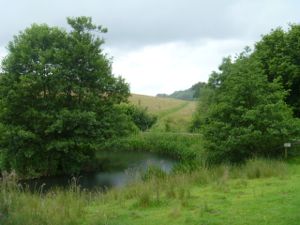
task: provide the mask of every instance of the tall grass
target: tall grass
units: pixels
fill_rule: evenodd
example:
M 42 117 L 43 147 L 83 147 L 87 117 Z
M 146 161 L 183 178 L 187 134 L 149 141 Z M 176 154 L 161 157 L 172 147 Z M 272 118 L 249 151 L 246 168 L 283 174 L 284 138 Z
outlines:
M 0 224 L 19 225 L 32 225 L 91 224 L 106 224 L 110 219 L 116 217 L 114 209 L 110 214 L 105 213 L 100 210 L 102 206 L 115 207 L 130 204 L 131 209 L 136 209 L 163 206 L 175 201 L 179 203 L 181 207 L 189 207 L 189 203 L 193 196 L 192 188 L 196 186 L 206 186 L 210 185 L 216 187 L 218 191 L 228 191 L 229 183 L 233 180 L 239 180 L 244 181 L 243 185 L 246 185 L 248 179 L 255 179 L 266 178 L 275 176 L 282 177 L 288 174 L 287 166 L 284 162 L 271 160 L 259 159 L 254 159 L 241 166 L 223 165 L 211 168 L 201 167 L 190 173 L 177 173 L 169 175 L 163 174 L 159 171 L 152 169 L 143 181 L 132 184 L 125 188 L 119 189 L 112 189 L 106 192 L 90 192 L 81 189 L 74 183 L 69 189 L 63 190 L 56 189 L 44 194 L 40 191 L 33 193 L 28 190 L 17 185 L 14 175 L 5 175 L 1 178 L 0 185 Z M 101 206 L 98 211 L 91 216 L 89 213 L 92 205 L 97 206 Z
M 190 161 L 200 157 L 202 152 L 202 139 L 200 135 L 186 134 L 167 133 L 153 132 L 146 132 L 142 133 L 138 133 L 128 137 L 115 139 L 111 140 L 103 145 L 100 150 L 119 151 L 138 151 L 158 153 L 163 154 L 182 161 Z
M 3 176 L 0 185 L 0 224 L 25 225 L 25 224 L 32 225 L 40 225 L 45 224 L 58 225 L 62 224 L 71 225 L 82 224 L 83 217 L 85 209 L 91 201 L 91 199 L 86 193 L 81 191 L 80 188 L 75 185 L 71 185 L 69 189 L 65 190 L 53 190 L 44 194 L 42 190 L 32 193 L 25 187 L 19 186 L 11 175 L 9 176 Z

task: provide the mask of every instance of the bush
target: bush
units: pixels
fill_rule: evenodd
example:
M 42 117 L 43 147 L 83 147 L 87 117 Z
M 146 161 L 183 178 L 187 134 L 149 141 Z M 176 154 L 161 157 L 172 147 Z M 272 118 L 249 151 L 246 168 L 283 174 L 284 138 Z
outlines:
M 150 114 L 147 110 L 137 106 L 130 104 L 122 104 L 119 106 L 122 112 L 129 116 L 134 123 L 141 131 L 145 131 L 149 129 L 155 124 L 157 120 L 157 116 Z

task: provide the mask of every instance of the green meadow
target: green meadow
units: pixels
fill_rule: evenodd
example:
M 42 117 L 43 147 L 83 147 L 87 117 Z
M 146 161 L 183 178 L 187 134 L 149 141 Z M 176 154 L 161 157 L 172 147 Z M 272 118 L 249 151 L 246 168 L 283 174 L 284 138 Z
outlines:
M 1 212 L 0 219 L 1 224 L 44 225 L 66 224 L 107 225 L 129 225 L 133 224 L 142 225 L 163 224 L 167 225 L 180 224 L 193 224 L 236 225 L 245 224 L 249 225 L 262 224 L 295 224 L 299 224 L 300 217 L 299 213 L 300 201 L 300 165 L 281 161 L 256 159 L 248 161 L 244 166 L 234 166 L 224 165 L 211 168 L 202 167 L 189 173 L 177 173 L 170 175 L 148 172 L 153 175 L 144 180 L 130 185 L 125 188 L 108 190 L 107 192 L 90 192 L 82 190 L 75 183 L 68 190 L 54 190 L 46 194 L 29 192 L 15 184 L 13 175 L 4 178 L 1 183 L 0 200 L 0 208 Z

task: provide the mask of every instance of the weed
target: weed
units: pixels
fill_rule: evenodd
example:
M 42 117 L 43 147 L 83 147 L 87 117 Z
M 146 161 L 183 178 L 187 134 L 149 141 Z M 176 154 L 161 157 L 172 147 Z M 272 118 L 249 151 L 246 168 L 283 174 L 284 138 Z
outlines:
M 164 171 L 160 168 L 156 166 L 149 166 L 145 173 L 142 174 L 142 180 L 145 181 L 150 180 L 155 178 L 158 179 L 162 179 L 166 178 L 167 175 L 165 171 Z

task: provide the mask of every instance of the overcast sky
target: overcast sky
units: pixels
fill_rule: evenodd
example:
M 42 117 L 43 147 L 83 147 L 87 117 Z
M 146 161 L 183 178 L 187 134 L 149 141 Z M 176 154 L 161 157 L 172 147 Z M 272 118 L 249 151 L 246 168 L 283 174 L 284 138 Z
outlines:
M 286 28 L 289 23 L 300 23 L 300 1 L 294 0 L 212 0 L 207 1 L 197 0 L 53 0 L 0 0 L 0 60 L 7 54 L 6 46 L 15 34 L 34 23 L 46 23 L 50 25 L 63 27 L 67 28 L 66 17 L 71 16 L 91 16 L 96 24 L 105 26 L 110 31 L 104 36 L 106 40 L 105 49 L 113 59 L 113 70 L 114 74 L 123 76 L 130 84 L 132 93 L 152 95 L 159 93 L 170 93 L 176 90 L 186 89 L 198 81 L 207 81 L 211 71 L 216 70 L 223 57 L 239 53 L 246 45 L 251 46 L 259 40 L 260 36 L 279 26 Z

